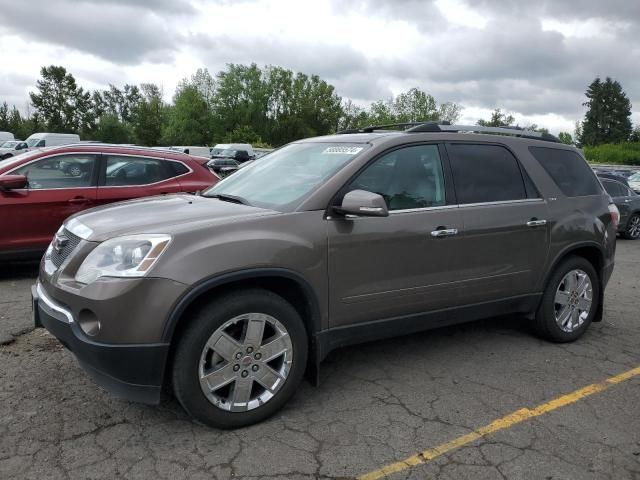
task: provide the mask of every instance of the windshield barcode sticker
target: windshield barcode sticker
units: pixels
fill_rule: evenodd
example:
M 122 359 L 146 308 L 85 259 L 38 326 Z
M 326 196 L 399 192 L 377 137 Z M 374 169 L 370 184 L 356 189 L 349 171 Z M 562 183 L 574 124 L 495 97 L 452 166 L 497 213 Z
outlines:
M 343 146 L 334 146 L 328 147 L 321 153 L 323 154 L 343 154 L 354 155 L 358 153 L 363 150 L 363 147 Z

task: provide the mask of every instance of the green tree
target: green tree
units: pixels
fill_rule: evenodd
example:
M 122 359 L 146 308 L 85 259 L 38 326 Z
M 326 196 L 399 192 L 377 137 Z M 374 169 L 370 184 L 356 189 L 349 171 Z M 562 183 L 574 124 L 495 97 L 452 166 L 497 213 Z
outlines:
M 631 104 L 620 83 L 607 77 L 603 83 L 598 77 L 590 84 L 585 94 L 588 100 L 583 105 L 588 108 L 582 126 L 582 131 L 579 140 L 582 145 L 598 145 L 608 143 L 618 143 L 628 141 L 632 133 L 631 114 Z
M 500 108 L 496 108 L 491 114 L 490 120 L 481 119 L 477 121 L 477 125 L 488 127 L 501 127 L 510 126 L 514 123 L 515 119 L 512 115 L 502 112 Z
M 9 131 L 9 109 L 8 104 L 5 100 L 0 106 L 0 131 Z
M 558 135 L 558 139 L 564 144 L 572 145 L 574 143 L 573 138 L 571 134 L 567 132 L 560 132 Z
M 189 85 L 185 85 L 178 88 L 174 100 L 174 105 L 168 112 L 167 117 L 167 123 L 164 130 L 163 139 L 165 143 L 175 145 L 206 145 L 211 138 L 211 116 L 209 108 L 205 99 L 196 87 Z
M 356 105 L 352 100 L 348 99 L 342 102 L 342 113 L 338 121 L 337 131 L 345 130 L 347 129 L 362 128 L 371 124 L 369 118 L 368 112 L 364 108 Z
M 160 89 L 156 84 L 145 83 L 140 86 L 142 97 L 133 110 L 133 130 L 136 143 L 148 146 L 154 146 L 159 145 L 161 139 L 165 113 L 165 106 L 162 100 L 162 94 Z
M 95 119 L 92 110 L 91 97 L 90 93 L 77 86 L 75 79 L 72 74 L 67 72 L 64 67 L 52 65 L 41 69 L 41 79 L 36 82 L 38 92 L 30 92 L 30 99 L 32 104 L 49 130 L 55 132 L 76 132 L 90 128 L 91 124 Z
M 99 119 L 95 132 L 95 139 L 108 143 L 117 143 L 125 144 L 131 142 L 132 135 L 129 127 L 126 123 L 122 122 L 118 116 L 112 113 L 104 113 Z
M 245 125 L 235 128 L 233 131 L 229 132 L 224 136 L 223 141 L 225 143 L 248 143 L 253 145 L 251 146 L 256 146 L 264 144 L 264 143 L 260 136 L 249 126 Z

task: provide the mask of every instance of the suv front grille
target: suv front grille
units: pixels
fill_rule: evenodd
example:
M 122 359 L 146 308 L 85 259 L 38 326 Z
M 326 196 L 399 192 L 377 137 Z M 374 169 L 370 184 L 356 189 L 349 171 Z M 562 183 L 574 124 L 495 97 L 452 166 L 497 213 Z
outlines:
M 81 238 L 75 235 L 66 229 L 65 228 L 61 234 L 56 234 L 52 244 L 53 248 L 51 250 L 51 261 L 58 269 L 68 256 L 73 252 L 80 242 Z M 56 249 L 57 242 L 62 243 L 62 246 L 60 246 Z

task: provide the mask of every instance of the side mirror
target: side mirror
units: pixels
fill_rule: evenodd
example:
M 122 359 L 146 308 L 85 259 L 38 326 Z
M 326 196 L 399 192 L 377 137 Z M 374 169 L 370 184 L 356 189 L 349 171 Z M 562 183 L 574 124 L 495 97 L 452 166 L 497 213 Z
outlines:
M 9 191 L 15 189 L 21 189 L 26 187 L 28 183 L 27 177 L 20 175 L 5 175 L 0 177 L 0 191 Z
M 354 190 L 347 193 L 344 197 L 340 207 L 333 207 L 337 212 L 346 215 L 385 217 L 389 215 L 388 208 L 384 199 L 381 195 L 363 190 Z

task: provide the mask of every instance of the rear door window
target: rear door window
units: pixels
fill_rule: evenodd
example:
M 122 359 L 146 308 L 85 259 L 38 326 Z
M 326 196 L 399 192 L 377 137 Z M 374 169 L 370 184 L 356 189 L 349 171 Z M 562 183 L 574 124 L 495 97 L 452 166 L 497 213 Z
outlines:
M 138 186 L 151 184 L 159 182 L 175 176 L 175 173 L 161 159 L 127 156 L 108 155 L 106 158 L 106 165 L 105 186 Z
M 476 144 L 447 144 L 447 151 L 449 155 L 456 195 L 459 204 L 487 203 L 491 202 L 521 200 L 528 197 L 524 179 L 517 160 L 506 148 L 494 145 Z M 529 188 L 535 190 L 532 184 Z
M 583 158 L 574 151 L 555 148 L 539 147 L 529 147 L 529 151 L 538 161 L 564 194 L 569 197 L 576 197 L 602 194 L 602 190 L 598 181 L 594 173 Z

